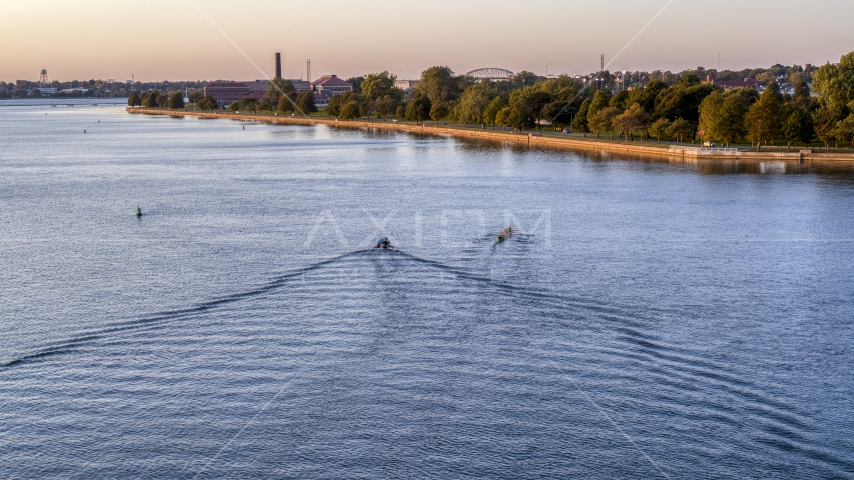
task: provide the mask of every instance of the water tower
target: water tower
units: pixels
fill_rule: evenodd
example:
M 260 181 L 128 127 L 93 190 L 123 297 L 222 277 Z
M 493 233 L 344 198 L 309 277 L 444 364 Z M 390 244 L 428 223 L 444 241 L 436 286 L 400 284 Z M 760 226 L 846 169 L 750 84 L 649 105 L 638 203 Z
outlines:
M 46 85 L 49 83 L 46 69 L 42 69 L 41 71 L 40 80 L 41 85 Z

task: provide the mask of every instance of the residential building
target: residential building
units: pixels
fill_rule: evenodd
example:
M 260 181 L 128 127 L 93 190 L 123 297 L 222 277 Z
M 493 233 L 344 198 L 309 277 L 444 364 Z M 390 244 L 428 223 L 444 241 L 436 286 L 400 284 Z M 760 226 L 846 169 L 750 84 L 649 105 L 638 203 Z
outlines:
M 745 78 L 744 80 L 726 81 L 719 81 L 712 79 L 709 80 L 713 85 L 722 87 L 726 90 L 737 88 L 747 88 L 752 87 L 761 93 L 761 92 L 765 90 L 765 82 L 759 81 L 749 78 Z
M 315 107 L 325 107 L 328 105 L 331 95 L 315 91 L 313 92 Z
M 353 85 L 339 78 L 335 75 L 324 75 L 319 79 L 312 82 L 311 83 L 313 91 L 326 94 L 330 96 L 338 95 L 353 90 Z
M 408 94 L 412 94 L 412 89 L 416 84 L 420 82 L 420 80 L 397 80 L 394 85 L 396 89 L 397 88 L 402 90 Z

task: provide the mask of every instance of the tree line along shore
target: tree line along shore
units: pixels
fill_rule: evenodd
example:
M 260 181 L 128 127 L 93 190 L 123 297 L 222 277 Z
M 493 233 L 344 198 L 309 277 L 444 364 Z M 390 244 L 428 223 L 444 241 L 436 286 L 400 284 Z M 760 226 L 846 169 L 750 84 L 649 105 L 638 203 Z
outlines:
M 260 101 L 249 97 L 226 107 L 233 112 L 323 116 L 344 120 L 376 118 L 406 120 L 420 124 L 429 120 L 478 125 L 482 128 L 510 127 L 519 131 L 544 128 L 600 137 L 633 139 L 717 142 L 721 145 L 748 144 L 757 149 L 766 146 L 854 146 L 854 56 L 853 52 L 843 56 L 838 64 L 828 64 L 810 69 L 776 66 L 755 76 L 763 82 L 761 89 L 754 86 L 728 88 L 718 79 L 745 72 L 716 72 L 699 69 L 668 77 L 657 72 L 618 75 L 602 72 L 582 78 L 565 76 L 544 79 L 524 71 L 509 81 L 475 81 L 444 66 L 431 67 L 423 71 L 419 82 L 408 93 L 394 87 L 396 76 L 383 72 L 348 79 L 354 86 L 354 90 L 331 98 L 328 105 L 319 112 L 310 92 L 297 93 L 290 81 L 276 78 Z M 153 90 L 142 95 L 132 91 L 128 103 L 132 107 L 186 109 L 181 92 L 167 94 Z M 196 89 L 189 96 L 195 108 L 210 111 L 220 108 L 214 100 Z

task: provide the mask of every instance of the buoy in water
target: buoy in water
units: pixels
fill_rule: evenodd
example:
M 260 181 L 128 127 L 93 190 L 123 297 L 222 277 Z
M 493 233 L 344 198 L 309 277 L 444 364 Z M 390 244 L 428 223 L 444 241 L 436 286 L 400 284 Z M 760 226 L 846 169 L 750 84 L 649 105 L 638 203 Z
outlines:
M 141 217 L 142 216 L 142 212 L 140 207 L 138 206 L 136 210 L 136 215 L 137 217 Z
M 245 125 L 241 127 L 244 127 L 241 129 L 245 130 Z

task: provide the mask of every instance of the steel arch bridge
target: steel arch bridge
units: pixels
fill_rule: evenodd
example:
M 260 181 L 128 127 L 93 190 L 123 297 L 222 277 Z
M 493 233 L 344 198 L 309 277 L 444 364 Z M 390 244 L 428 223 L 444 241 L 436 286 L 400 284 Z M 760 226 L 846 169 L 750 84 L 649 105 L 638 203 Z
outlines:
M 509 80 L 516 75 L 511 71 L 499 68 L 483 68 L 468 72 L 465 76 L 470 76 L 478 80 Z

